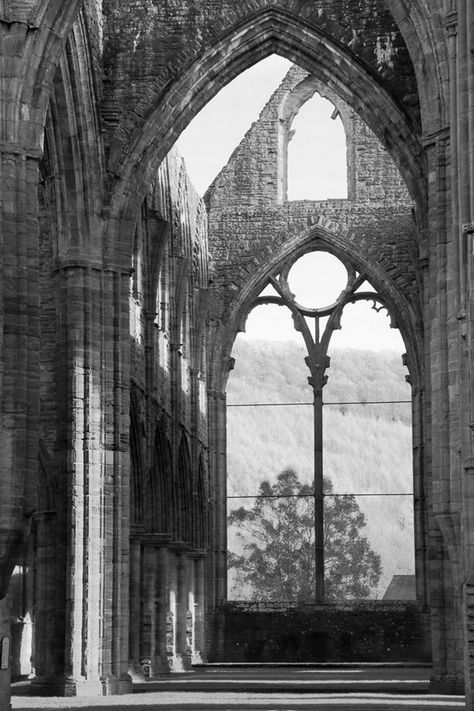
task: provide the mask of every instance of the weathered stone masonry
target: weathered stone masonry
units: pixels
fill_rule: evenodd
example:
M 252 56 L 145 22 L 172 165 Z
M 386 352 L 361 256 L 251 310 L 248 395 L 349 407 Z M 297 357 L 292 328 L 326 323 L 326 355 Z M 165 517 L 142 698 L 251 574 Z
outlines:
M 384 288 L 406 335 L 414 388 L 416 485 L 422 535 L 417 539 L 419 594 L 432 617 L 433 689 L 467 691 L 467 708 L 472 709 L 473 444 L 472 339 L 472 231 L 474 196 L 474 65 L 471 4 L 466 0 L 248 0 L 244 2 L 135 0 L 129 3 L 89 0 L 0 0 L 0 359 L 2 467 L 0 477 L 0 641 L 11 636 L 6 595 L 13 569 L 33 552 L 37 583 L 33 595 L 36 686 L 66 694 L 117 693 L 130 689 L 130 673 L 155 673 L 173 662 L 178 669 L 205 648 L 204 609 L 210 616 L 225 597 L 224 363 L 238 319 L 270 267 L 288 254 L 309 248 L 316 241 L 366 268 L 377 288 Z M 182 129 L 217 91 L 240 72 L 275 51 L 300 65 L 350 121 L 370 141 L 365 124 L 389 153 L 407 187 L 415 211 L 412 217 L 399 181 L 386 180 L 391 199 L 404 203 L 399 211 L 388 209 L 380 190 L 380 174 L 353 182 L 349 202 L 285 205 L 284 171 L 276 172 L 272 195 L 251 191 L 227 212 L 211 209 L 213 296 L 207 293 L 204 211 L 190 190 L 175 157 L 163 162 Z M 236 258 L 226 238 L 237 220 L 246 245 Z M 9 668 L 0 670 L 0 709 L 9 709 Z M 255 261 L 249 241 L 268 234 Z M 215 318 L 206 330 L 206 300 Z M 222 329 L 218 317 L 228 318 L 229 329 Z

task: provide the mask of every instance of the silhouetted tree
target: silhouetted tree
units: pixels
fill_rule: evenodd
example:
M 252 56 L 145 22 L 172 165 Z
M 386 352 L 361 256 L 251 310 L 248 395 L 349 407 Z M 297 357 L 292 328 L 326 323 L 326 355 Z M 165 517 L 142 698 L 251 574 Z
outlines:
M 304 601 L 314 599 L 315 579 L 314 550 L 314 508 L 313 487 L 299 481 L 297 474 L 291 469 L 286 469 L 279 474 L 274 485 L 265 480 L 260 483 L 259 494 L 251 509 L 240 508 L 231 512 L 227 521 L 242 544 L 241 553 L 229 551 L 229 568 L 235 569 L 240 585 L 251 590 L 252 599 L 291 601 Z M 363 532 L 366 521 L 353 495 L 327 497 L 325 501 L 324 530 L 325 558 L 325 595 L 327 600 L 370 597 L 378 584 L 382 573 L 380 556 L 374 552 Z M 330 494 L 332 490 L 331 481 L 324 479 L 325 494 Z

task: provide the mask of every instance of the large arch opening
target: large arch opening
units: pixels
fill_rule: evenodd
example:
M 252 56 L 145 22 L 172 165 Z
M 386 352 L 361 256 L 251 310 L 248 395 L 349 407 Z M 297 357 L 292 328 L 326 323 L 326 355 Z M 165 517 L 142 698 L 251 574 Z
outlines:
M 126 219 L 134 199 L 138 199 L 142 178 L 145 182 L 150 176 L 149 170 L 158 162 L 164 151 L 164 146 L 169 146 L 200 106 L 231 78 L 261 58 L 270 56 L 275 51 L 301 62 L 302 71 L 310 69 L 314 72 L 301 80 L 296 77 L 290 77 L 293 82 L 305 83 L 293 107 L 279 105 L 279 109 L 286 111 L 285 119 L 291 132 L 293 118 L 292 110 L 296 108 L 295 114 L 322 88 L 325 99 L 329 93 L 333 100 L 334 110 L 341 115 L 340 110 L 343 104 L 344 121 L 352 120 L 351 114 L 361 113 L 370 120 L 377 134 L 395 155 L 398 150 L 406 151 L 405 139 L 396 145 L 398 138 L 390 139 L 391 123 L 398 108 L 394 107 L 389 97 L 381 87 L 376 88 L 375 100 L 380 103 L 376 111 L 366 101 L 367 94 L 363 70 L 357 63 L 352 64 L 349 58 L 345 57 L 347 76 L 339 66 L 334 75 L 333 59 L 334 47 L 330 47 L 319 39 L 313 47 L 318 47 L 316 55 L 310 61 L 308 52 L 303 56 L 296 42 L 296 24 L 284 38 L 278 37 L 273 25 L 275 18 L 265 14 L 262 31 L 268 37 L 262 40 L 262 34 L 257 38 L 252 35 L 253 30 L 248 27 L 243 30 L 243 36 L 248 35 L 234 55 L 227 56 L 225 66 L 216 62 L 216 54 L 207 58 L 204 66 L 195 66 L 190 74 L 186 74 L 180 82 L 179 94 L 173 94 L 176 87 L 172 86 L 167 98 L 168 103 L 165 111 L 160 117 L 160 126 L 155 121 L 157 115 L 152 110 L 148 115 L 149 124 L 134 146 L 136 156 L 143 158 L 143 164 L 135 162 L 135 169 L 132 163 L 123 170 L 117 164 L 117 172 L 125 178 L 126 171 L 137 169 L 134 174 L 135 182 L 125 201 L 121 202 L 122 216 Z M 224 395 L 222 381 L 225 377 L 222 373 L 216 374 L 224 350 L 229 355 L 226 340 L 227 332 L 224 324 L 236 323 L 227 317 L 235 307 L 235 297 L 242 304 L 241 294 L 248 288 L 256 289 L 255 273 L 263 267 L 266 271 L 273 255 L 270 244 L 262 245 L 259 255 L 254 255 L 242 248 L 239 260 L 235 259 L 235 245 L 230 243 L 229 237 L 249 229 L 247 224 L 243 230 L 241 224 L 227 225 L 224 221 L 218 231 L 212 221 L 217 214 L 213 200 L 216 194 L 215 181 L 208 192 L 209 198 L 208 204 L 211 253 L 214 259 L 212 278 L 217 287 L 212 287 L 211 300 L 216 311 L 212 314 L 213 322 L 208 336 L 211 353 L 203 367 L 207 369 L 210 392 Z M 220 605 L 225 599 L 225 533 L 225 484 L 222 480 L 225 467 L 220 456 L 222 444 L 214 428 L 218 420 L 220 431 L 225 428 L 225 419 L 220 411 L 211 413 L 210 469 L 210 525 L 212 533 L 210 537 L 211 547 L 206 565 L 207 569 L 208 599 L 212 599 L 211 607 Z M 354 539 L 361 549 L 366 548 L 367 567 L 371 569 L 367 575 L 370 580 L 366 583 L 360 579 L 356 582 L 353 575 L 351 583 L 343 582 L 344 575 L 331 569 L 330 558 L 326 550 L 326 568 L 330 575 L 320 572 L 311 578 L 311 563 L 305 576 L 311 592 L 297 598 L 300 602 L 304 598 L 312 603 L 324 604 L 363 598 L 372 600 L 383 597 L 389 586 L 387 582 L 380 583 L 381 575 L 377 571 L 380 555 L 373 547 L 366 535 L 362 534 Z M 170 222 L 170 256 L 175 262 L 170 283 L 177 285 L 176 312 L 172 319 L 180 314 L 193 314 L 192 303 L 196 293 L 193 288 L 185 287 L 190 235 L 194 227 L 185 216 L 179 214 L 179 209 L 189 210 L 186 181 L 183 177 L 183 165 L 177 168 L 170 162 L 167 168 L 167 177 L 171 185 L 175 179 L 178 185 L 176 193 L 165 207 L 166 217 Z M 321 473 L 322 492 L 317 499 L 314 490 L 297 497 L 313 502 L 313 510 L 309 509 L 309 516 L 316 520 L 315 510 L 319 507 L 323 529 L 319 536 L 325 536 L 324 527 L 335 528 L 343 521 L 348 528 L 353 520 L 360 521 L 357 525 L 361 530 L 367 527 L 368 511 L 364 512 L 362 499 L 383 495 L 373 491 L 358 491 L 354 488 L 344 491 L 337 491 L 333 483 Z M 175 543 L 185 544 L 190 536 L 183 519 L 195 518 L 192 529 L 195 533 L 197 551 L 205 537 L 204 532 L 197 527 L 198 511 L 206 508 L 198 498 L 204 496 L 204 487 L 200 486 L 195 490 L 188 489 L 195 473 L 197 447 L 190 444 L 186 455 L 178 443 L 184 441 L 178 437 L 174 444 L 175 474 L 178 494 L 186 493 L 186 501 L 194 499 L 185 509 L 178 501 L 178 508 L 182 513 L 182 530 L 174 532 Z M 259 215 L 269 207 L 275 210 L 288 203 L 287 212 L 294 221 L 292 236 L 320 219 L 324 221 L 324 216 L 292 213 L 291 200 L 287 201 L 283 190 L 282 167 L 284 161 L 276 160 L 276 171 L 270 175 L 262 171 L 258 179 L 267 183 L 264 191 L 254 191 L 249 181 L 248 195 L 258 194 L 263 198 L 260 204 L 243 203 L 248 216 Z M 185 409 L 185 397 L 190 396 L 196 404 L 199 399 L 192 384 L 194 366 L 188 367 L 189 351 L 186 345 L 187 332 L 195 326 L 192 322 L 183 319 L 171 327 L 177 331 L 171 340 L 169 363 L 178 370 L 174 381 L 174 396 L 182 397 L 180 408 Z M 177 650 L 185 647 L 186 633 L 182 621 L 180 628 L 177 621 L 186 605 L 186 586 L 193 576 L 185 577 L 183 555 L 176 553 L 176 570 L 169 579 L 170 599 L 165 604 L 168 613 L 173 619 L 173 643 L 172 658 L 178 657 Z M 405 178 L 411 174 L 410 185 L 422 203 L 420 185 L 416 186 L 421 170 L 416 151 L 408 151 L 411 162 L 404 158 L 399 161 L 403 167 Z M 356 175 L 355 160 L 347 155 L 350 189 L 346 201 L 371 199 L 370 190 L 364 195 L 353 188 L 361 184 L 360 175 Z M 316 546 L 316 525 L 306 534 L 311 548 L 320 550 L 322 546 Z M 269 156 L 283 135 L 277 126 L 274 145 L 265 135 L 261 143 L 270 143 Z M 339 588 L 324 596 L 318 588 L 324 587 L 329 590 L 332 580 L 339 576 Z M 232 203 L 232 197 L 238 198 L 234 190 L 227 190 L 227 206 L 229 212 L 238 206 L 238 202 Z M 382 104 L 386 113 L 388 123 L 382 132 L 380 124 Z M 252 163 L 242 161 L 241 164 L 249 174 L 254 172 L 254 167 Z M 324 314 L 318 321 L 319 327 L 324 331 L 324 322 L 331 314 Z M 307 438 L 303 437 L 295 447 L 302 449 L 307 445 Z M 408 132 L 414 145 L 418 142 L 411 127 Z M 256 151 L 250 158 L 261 165 L 260 156 Z M 293 488 L 298 492 L 297 486 L 308 486 L 307 482 L 298 480 Z M 235 157 L 235 153 L 221 171 L 220 178 Z M 310 432 L 315 429 L 314 407 Z M 221 305 L 230 310 L 223 315 L 220 311 Z M 275 243 L 275 251 L 281 250 L 282 243 Z M 162 206 L 166 201 L 159 199 L 154 204 Z M 341 212 L 342 228 L 343 235 L 345 216 Z M 252 131 L 252 127 L 243 138 L 243 144 Z M 403 210 L 409 202 L 404 194 Z M 369 139 L 376 136 L 367 128 Z M 302 256 L 298 246 L 298 253 L 294 253 L 295 258 Z M 244 313 L 239 305 L 240 321 Z M 388 493 L 398 496 L 402 494 L 398 491 Z M 405 573 L 399 573 L 412 576 L 412 569 Z M 381 271 L 385 273 L 386 264 L 382 264 Z M 229 266 L 229 272 L 225 273 L 226 261 Z M 166 342 L 162 341 L 163 350 L 167 348 Z M 410 498 L 412 492 L 402 492 Z M 346 413 L 340 415 L 350 421 Z M 385 198 L 379 194 L 379 202 Z M 193 588 L 191 597 L 197 593 Z M 284 472 L 283 467 L 276 477 Z M 356 551 L 352 563 L 354 568 Z M 399 125 L 397 125 L 397 137 L 399 134 Z M 372 531 L 378 526 L 374 523 Z M 184 95 L 188 100 L 183 103 Z M 250 234 L 248 244 L 252 242 Z M 260 115 L 255 123 L 260 122 Z M 369 261 L 374 256 L 369 254 Z M 240 189 L 244 183 L 239 182 Z M 156 669 L 161 668 L 157 662 Z M 314 460 L 311 467 L 314 471 Z M 301 100 L 306 96 L 306 102 Z M 280 225 L 279 230 L 284 233 Z M 278 272 L 272 276 L 279 276 Z
M 407 357 L 396 306 L 359 265 L 314 244 L 279 262 L 254 290 L 238 320 L 239 328 L 232 350 L 233 366 L 227 387 L 228 447 L 229 630 L 232 638 L 225 654 L 232 654 L 232 644 L 238 639 L 246 661 L 307 661 L 314 658 L 309 648 L 299 642 L 298 624 L 309 627 L 322 644 L 316 654 L 318 661 L 341 661 L 403 658 L 403 652 L 395 642 L 391 654 L 373 639 L 370 654 L 357 643 L 358 635 L 366 641 L 371 634 L 361 630 L 384 609 L 389 614 L 380 624 L 386 631 L 394 621 L 411 654 L 426 660 L 426 647 L 418 645 L 411 633 L 421 627 L 416 610 L 423 606 L 426 593 L 423 550 L 425 502 L 414 498 L 414 491 L 420 491 L 419 462 L 412 452 L 418 448 L 421 422 L 412 419 L 412 384 L 420 377 L 412 349 Z M 257 649 L 232 626 L 244 624 L 242 609 L 251 610 L 254 603 L 259 615 L 262 644 Z M 266 633 L 262 610 L 275 615 L 277 608 L 290 615 L 294 629 L 291 634 L 283 616 L 280 630 L 273 629 L 274 645 Z M 307 613 L 323 604 L 332 629 Z M 346 605 L 345 630 L 340 630 L 331 613 Z M 408 626 L 397 615 L 403 609 Z
M 374 76 L 344 48 L 323 34 L 318 34 L 308 25 L 301 25 L 301 19 L 272 6 L 249 18 L 220 40 L 162 93 L 146 115 L 146 121 L 138 127 L 128 143 L 129 149 L 121 156 L 122 148 L 113 153 L 113 166 L 117 179 L 111 194 L 111 214 L 118 218 L 117 228 L 123 222 L 122 234 L 128 232 L 126 225 L 134 216 L 149 183 L 150 176 L 191 120 L 222 88 L 246 69 L 274 53 L 298 64 L 314 75 L 351 106 L 370 127 L 391 154 L 404 179 L 421 215 L 425 215 L 424 163 L 416 125 L 406 117 L 398 104 L 383 86 L 374 81 Z M 225 50 L 232 41 L 232 53 Z
M 214 295 L 217 300 L 233 309 L 236 304 L 232 302 L 236 294 L 239 302 L 239 321 L 241 325 L 245 310 L 240 292 L 249 288 L 256 289 L 255 272 L 262 269 L 268 271 L 268 264 L 271 259 L 269 244 L 256 257 L 244 248 L 241 254 L 241 259 L 234 261 L 233 248 L 241 249 L 240 245 L 232 243 L 233 236 L 243 229 L 238 216 L 236 222 L 230 226 L 225 223 L 224 217 L 219 225 L 222 216 L 217 207 L 219 189 L 225 200 L 225 208 L 222 213 L 236 211 L 246 212 L 250 219 L 257 214 L 260 219 L 260 212 L 268 208 L 275 209 L 293 201 L 286 199 L 285 186 L 289 183 L 283 172 L 288 168 L 278 151 L 282 146 L 281 120 L 286 121 L 285 130 L 289 135 L 295 117 L 304 105 L 308 103 L 313 95 L 321 89 L 323 97 L 333 99 L 333 111 L 341 117 L 344 129 L 351 128 L 350 140 L 351 146 L 346 148 L 346 173 L 348 180 L 347 202 L 359 203 L 368 205 L 372 199 L 376 203 L 395 201 L 398 195 L 402 196 L 400 202 L 405 219 L 410 216 L 411 201 L 394 166 L 390 168 L 390 176 L 386 179 L 387 185 L 394 176 L 398 182 L 396 186 L 399 193 L 387 193 L 380 183 L 382 172 L 374 176 L 360 158 L 364 155 L 362 148 L 358 154 L 354 146 L 356 142 L 377 142 L 377 137 L 358 116 L 358 112 L 368 114 L 358 101 L 354 102 L 354 96 L 333 81 L 328 66 L 323 61 L 324 67 L 321 72 L 321 65 L 315 75 L 292 76 L 289 81 L 294 82 L 296 89 L 295 102 L 275 103 L 280 123 L 276 126 L 275 137 L 270 137 L 269 121 L 266 125 L 268 132 L 261 135 L 260 147 L 258 141 L 253 144 L 253 133 L 270 115 L 271 98 L 260 114 L 257 120 L 249 129 L 207 192 L 206 203 L 208 208 L 211 252 L 218 256 L 213 269 L 213 279 L 218 286 Z M 396 519 L 395 505 L 391 510 L 387 509 L 392 533 L 397 526 L 408 534 L 409 544 L 397 546 L 404 551 L 391 568 L 381 562 L 382 557 L 388 560 L 393 549 L 386 543 L 384 551 L 380 553 L 371 545 L 377 537 L 377 516 L 373 514 L 383 498 L 391 497 L 393 501 L 399 502 L 403 499 L 412 502 L 413 498 L 412 477 L 408 487 L 402 491 L 401 485 L 394 491 L 379 491 L 366 485 L 357 491 L 357 481 L 347 487 L 347 481 L 343 481 L 337 472 L 333 475 L 338 485 L 346 484 L 341 490 L 337 490 L 330 477 L 321 476 L 322 490 L 317 498 L 314 489 L 315 478 L 311 480 L 309 486 L 312 491 L 305 491 L 309 484 L 297 478 L 293 485 L 293 494 L 286 497 L 312 501 L 313 510 L 310 503 L 308 516 L 316 520 L 316 509 L 319 509 L 322 530 L 318 535 L 319 539 L 328 535 L 328 530 L 334 530 L 342 526 L 359 530 L 361 535 L 354 535 L 352 559 L 348 565 L 348 569 L 356 569 L 356 555 L 364 559 L 365 563 L 359 565 L 356 575 L 341 573 L 341 568 L 330 560 L 343 557 L 340 545 L 338 553 L 329 555 L 330 547 L 326 546 L 326 571 L 316 572 L 321 565 L 314 565 L 314 574 L 311 580 L 311 561 L 304 577 L 309 586 L 308 591 L 303 595 L 297 594 L 296 598 L 300 602 L 304 599 L 313 604 L 343 603 L 349 600 L 380 600 L 388 593 L 391 584 L 394 597 L 401 595 L 397 591 L 395 577 L 407 579 L 402 598 L 413 601 L 416 596 L 413 555 L 414 541 L 413 537 L 414 515 L 412 503 L 407 506 L 405 512 Z M 210 542 L 214 549 L 211 553 L 210 566 L 215 600 L 220 604 L 225 598 L 226 584 L 224 566 L 225 533 L 220 529 L 217 534 L 217 540 Z M 213 334 L 211 336 L 211 349 L 215 347 L 215 352 L 210 355 L 208 372 L 211 378 L 213 388 L 220 392 L 222 382 L 225 378 L 222 373 L 216 375 L 213 371 L 216 354 L 218 360 L 225 350 L 225 360 L 229 356 L 228 339 L 224 346 L 225 336 Z M 217 515 L 214 521 L 220 528 L 223 524 L 223 493 L 225 486 L 221 479 L 225 466 L 220 458 L 218 469 L 213 463 L 213 473 L 220 480 L 215 483 L 214 505 Z M 263 145 L 270 146 L 265 156 L 265 161 L 274 151 L 277 155 L 276 168 L 274 172 L 267 170 L 269 163 L 261 160 L 262 155 L 258 150 L 245 152 L 248 145 L 259 148 Z M 306 535 L 315 558 L 319 556 L 324 562 L 324 554 L 321 556 L 321 545 L 316 545 L 316 526 L 310 526 Z M 292 226 L 293 232 L 297 231 L 319 219 L 319 215 L 315 217 L 304 215 L 296 227 Z M 367 403 L 368 394 L 358 394 L 357 406 L 365 408 L 365 415 L 369 409 L 373 410 L 377 406 Z M 323 334 L 330 312 L 318 316 L 318 328 Z M 298 441 L 295 437 L 295 449 L 303 449 L 307 444 L 307 438 L 303 437 Z M 257 173 L 257 164 L 261 169 L 256 180 L 260 180 L 259 189 L 255 190 L 252 181 Z M 380 143 L 377 148 L 382 156 L 382 163 L 385 167 L 386 152 Z M 313 416 L 308 429 L 314 433 L 316 419 L 313 406 Z M 372 253 L 364 255 L 367 262 L 375 260 L 376 246 Z M 247 190 L 248 202 L 241 200 L 243 187 Z M 343 410 L 340 414 L 349 423 L 352 417 Z M 411 423 L 410 415 L 403 423 L 410 432 Z M 249 580 L 240 581 L 247 590 L 247 600 L 249 593 Z M 301 246 L 298 246 L 294 258 L 302 257 Z M 232 266 L 236 271 L 225 271 L 225 262 Z M 339 251 L 339 257 L 344 255 L 347 242 Z M 420 590 L 425 591 L 425 582 L 423 579 L 419 585 Z M 409 395 L 402 403 L 410 408 Z M 228 312 L 225 317 L 216 316 L 216 322 L 221 318 L 227 323 Z M 276 476 L 284 473 L 288 468 L 283 466 Z M 381 264 L 381 273 L 385 275 L 386 264 Z M 352 266 L 354 273 L 361 274 L 359 261 L 358 270 Z M 258 495 L 252 493 L 243 495 L 257 499 Z M 340 582 L 331 589 L 333 581 L 338 578 Z M 255 194 L 259 196 L 260 202 L 253 203 Z M 280 482 L 284 488 L 289 485 L 287 480 Z M 242 567 L 242 557 L 240 557 L 236 567 Z M 364 533 L 367 528 L 371 530 L 370 538 Z M 354 407 L 345 404 L 341 401 L 341 408 Z M 356 303 L 363 300 L 357 296 L 353 296 Z M 380 126 L 376 126 L 377 134 L 381 137 Z M 303 66 L 309 67 L 308 61 L 302 60 Z M 365 566 L 365 579 L 360 570 Z M 242 232 L 251 230 L 247 224 Z M 292 208 L 290 203 L 286 209 L 291 213 Z M 272 299 L 262 292 L 262 298 Z M 365 483 L 372 477 L 367 473 Z M 314 471 L 314 457 L 310 469 Z M 378 466 L 386 466 L 380 459 Z M 234 563 L 239 555 L 234 552 Z M 226 284 L 230 284 L 230 290 L 226 291 Z M 307 315 L 303 313 L 303 318 L 306 323 Z M 378 405 L 386 405 L 385 401 L 381 401 Z M 233 496 L 239 496 L 242 492 L 236 492 Z M 189 108 L 182 106 L 183 113 Z M 252 298 L 257 298 L 258 294 L 253 293 Z M 273 290 L 274 284 L 266 287 Z M 326 587 L 327 595 L 321 592 Z M 340 234 L 344 234 L 344 223 Z M 373 249 L 367 244 L 368 252 Z M 240 190 L 233 190 L 236 184 Z M 348 284 L 340 288 L 342 292 Z M 326 419 L 331 422 L 331 414 Z M 363 279 L 357 288 L 362 287 Z M 370 498 L 371 506 L 366 505 Z M 385 133 L 382 140 L 388 138 Z M 315 447 L 314 442 L 312 448 L 314 454 Z M 385 435 L 379 434 L 380 440 Z M 318 419 L 323 412 L 321 408 Z M 276 498 L 271 492 L 269 496 Z M 238 174 L 239 180 L 234 180 Z M 248 236 L 249 244 L 252 238 Z M 278 271 L 274 276 L 280 276 Z M 346 219 L 342 213 L 342 220 Z M 303 492 L 300 496 L 300 487 Z M 411 547 L 411 552 L 406 551 Z M 403 386 L 403 374 L 401 380 Z M 242 481 L 242 477 L 236 477 Z M 220 442 L 218 449 L 222 446 Z
M 411 395 L 401 357 L 404 351 L 402 338 L 388 333 L 390 325 L 380 312 L 384 307 L 378 294 L 362 275 L 353 272 L 350 286 L 344 264 L 326 252 L 310 252 L 272 278 L 255 302 L 248 320 L 255 319 L 245 335 L 239 333 L 234 349 L 236 363 L 228 387 L 229 537 L 231 542 L 229 598 L 238 599 L 314 602 L 342 601 L 349 599 L 415 598 L 413 514 L 413 470 L 411 452 Z M 367 313 L 349 313 L 370 301 L 375 320 Z M 343 338 L 345 322 L 355 322 L 356 331 Z M 268 313 L 269 308 L 286 312 L 275 322 Z M 341 337 L 346 348 L 333 348 L 332 335 Z M 259 320 L 257 310 L 267 312 Z M 403 583 L 406 590 L 393 591 Z M 285 544 L 294 555 L 287 555 Z

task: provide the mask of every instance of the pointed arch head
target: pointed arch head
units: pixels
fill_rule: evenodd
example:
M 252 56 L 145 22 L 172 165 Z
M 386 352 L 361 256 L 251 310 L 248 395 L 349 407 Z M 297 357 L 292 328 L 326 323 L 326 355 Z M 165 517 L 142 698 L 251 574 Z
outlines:
M 194 546 L 199 549 L 205 549 L 208 545 L 208 519 L 209 515 L 208 508 L 207 475 L 207 470 L 202 450 L 199 456 L 199 461 L 194 502 L 195 511 L 194 516 Z
M 281 8 L 270 6 L 248 17 L 225 34 L 186 69 L 167 89 L 156 95 L 127 144 L 127 148 L 117 144 L 112 150 L 111 168 L 118 177 L 112 196 L 112 215 L 125 220 L 131 220 L 146 189 L 151 172 L 164 158 L 185 127 L 213 96 L 239 74 L 254 64 L 272 54 L 281 55 L 300 65 L 327 86 L 360 115 L 390 152 L 402 175 L 414 200 L 423 208 L 425 204 L 424 157 L 420 136 L 420 128 L 383 85 L 378 76 L 346 47 L 297 16 Z
M 137 395 L 132 388 L 130 396 L 130 520 L 132 524 L 139 525 L 143 523 L 144 482 L 143 461 L 143 428 L 140 420 L 139 407 L 139 400 Z
M 187 434 L 183 428 L 181 434 L 178 451 L 178 458 L 177 477 L 175 481 L 175 535 L 178 540 L 190 543 L 192 536 L 193 525 L 192 516 L 193 512 L 192 499 L 192 479 L 191 458 Z
M 346 264 L 350 263 L 357 271 L 363 272 L 386 304 L 399 329 L 405 344 L 407 356 L 407 362 L 413 386 L 422 383 L 423 363 L 423 335 L 421 305 L 412 301 L 401 286 L 396 284 L 383 267 L 377 260 L 368 258 L 348 232 L 344 232 L 324 218 L 320 223 L 286 241 L 275 254 L 252 275 L 237 293 L 224 324 L 215 334 L 210 352 L 209 371 L 212 385 L 216 390 L 225 391 L 229 369 L 233 367 L 231 352 L 237 333 L 242 330 L 251 305 L 266 285 L 269 275 L 276 273 L 290 259 L 295 261 L 306 253 L 319 250 L 328 252 Z
M 173 530 L 172 489 L 171 475 L 172 465 L 171 447 L 166 431 L 166 425 L 162 417 L 156 424 L 153 447 L 152 465 L 148 475 L 144 503 L 144 522 L 146 528 L 149 532 L 171 534 Z
M 10 100 L 15 104 L 15 109 L 10 113 L 6 135 L 15 136 L 19 144 L 33 155 L 40 157 L 43 143 L 43 133 L 47 109 L 55 71 L 68 36 L 74 24 L 78 20 L 83 3 L 79 0 L 37 0 L 37 2 L 29 2 L 17 3 L 5 8 L 5 25 L 0 30 L 0 42 L 4 41 L 6 48 L 11 47 L 5 34 L 10 32 L 10 25 L 17 23 L 23 36 L 21 42 L 17 42 L 13 53 L 18 61 L 18 74 L 13 74 L 16 81 Z

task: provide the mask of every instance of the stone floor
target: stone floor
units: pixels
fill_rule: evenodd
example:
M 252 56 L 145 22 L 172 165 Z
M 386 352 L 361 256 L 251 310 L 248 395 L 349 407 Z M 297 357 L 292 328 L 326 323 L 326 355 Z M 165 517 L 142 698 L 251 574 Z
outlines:
M 345 709 L 349 711 L 435 711 L 465 709 L 463 697 L 428 695 L 428 681 L 430 670 L 425 668 L 352 668 L 348 669 L 280 668 L 230 668 L 215 667 L 203 669 L 189 675 L 176 675 L 144 683 L 135 683 L 135 694 L 118 697 L 82 698 L 35 698 L 30 696 L 27 682 L 13 685 L 12 708 L 16 710 L 56 708 L 66 711 L 79 708 L 96 711 L 106 708 L 130 709 L 134 711 L 157 709 L 161 711 L 245 711 L 250 709 L 272 711 L 306 711 L 310 709 L 334 711 Z

